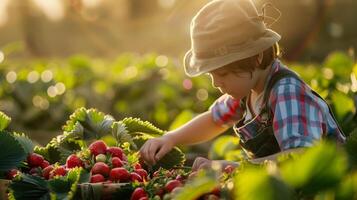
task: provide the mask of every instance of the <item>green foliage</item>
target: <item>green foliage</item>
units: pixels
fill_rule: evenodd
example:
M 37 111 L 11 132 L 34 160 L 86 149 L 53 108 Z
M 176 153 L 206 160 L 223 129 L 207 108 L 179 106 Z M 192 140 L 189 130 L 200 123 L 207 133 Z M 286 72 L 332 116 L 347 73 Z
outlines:
M 128 118 L 124 118 L 121 122 L 125 124 L 126 128 L 129 133 L 134 133 L 139 132 L 146 133 L 152 136 L 160 136 L 164 134 L 164 131 L 161 130 L 156 127 L 149 122 L 147 121 L 143 121 L 137 118 L 134 118 L 130 117 Z
M 112 117 L 96 110 L 97 109 L 86 109 L 82 107 L 76 110 L 70 117 L 66 124 L 63 128 L 64 131 L 68 133 L 74 137 L 80 138 L 85 140 L 96 139 L 111 133 L 111 126 L 114 121 Z
M 204 194 L 211 192 L 217 185 L 217 179 L 216 174 L 211 171 L 200 171 L 194 179 L 189 182 L 186 183 L 182 189 L 177 195 L 173 197 L 173 199 L 178 200 L 192 200 L 197 199 Z
M 7 115 L 0 111 L 0 131 L 4 130 L 6 127 L 7 129 L 7 127 L 11 121 L 11 118 L 7 116 Z
M 354 168 L 356 168 L 357 166 L 357 127 L 355 130 L 351 132 L 347 138 L 347 140 L 345 146 L 344 146 L 348 155 L 350 163 L 350 165 Z
M 234 151 L 234 153 L 238 153 L 239 155 L 239 152 L 236 152 L 235 150 L 237 150 L 239 147 L 239 138 L 235 136 L 221 136 L 214 141 L 211 147 L 208 155 L 210 159 L 214 160 L 218 160 L 222 159 L 229 160 L 227 156 L 228 156 L 232 157 L 233 155 L 229 153 Z
M 35 145 L 34 147 L 34 145 L 32 141 L 28 136 L 23 133 L 13 133 L 13 135 L 15 138 L 21 145 L 24 149 L 26 154 L 27 155 L 31 153 L 33 153 Z
M 0 131 L 0 145 L 2 149 L 1 148 L 0 155 L 0 172 L 6 172 L 11 169 L 18 167 L 21 163 L 21 162 L 25 160 L 27 155 L 25 150 L 21 143 L 16 139 L 14 135 L 8 132 L 4 131 Z
M 249 167 L 243 171 L 238 175 L 235 176 L 234 181 L 235 186 L 234 191 L 236 195 L 234 199 L 248 200 L 252 199 L 259 200 L 280 200 L 293 199 L 293 191 L 282 181 L 278 178 L 268 174 L 264 168 Z
M 281 173 L 283 180 L 287 183 L 292 187 L 299 191 L 304 195 L 316 194 L 317 191 L 321 191 L 332 188 L 336 187 L 343 177 L 347 170 L 347 166 L 348 162 L 347 158 L 343 151 L 336 148 L 334 144 L 324 142 L 317 145 L 313 148 L 308 149 L 302 156 L 290 162 L 283 163 L 281 169 Z
M 48 187 L 48 184 L 43 178 L 35 176 L 25 174 L 21 174 L 21 176 L 11 182 L 10 188 L 12 195 L 16 200 L 36 200 L 34 199 L 43 200 L 50 200 L 50 191 Z

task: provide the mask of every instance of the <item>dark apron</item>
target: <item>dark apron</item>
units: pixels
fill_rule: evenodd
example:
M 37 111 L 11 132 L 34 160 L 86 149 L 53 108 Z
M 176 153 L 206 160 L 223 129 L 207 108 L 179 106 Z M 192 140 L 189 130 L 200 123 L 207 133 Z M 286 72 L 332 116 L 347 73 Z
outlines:
M 298 76 L 298 75 L 291 71 L 283 68 L 278 71 L 272 75 L 271 79 L 270 79 L 263 98 L 264 107 L 262 109 L 259 115 L 256 116 L 251 120 L 244 125 L 244 117 L 233 127 L 237 135 L 241 137 L 240 145 L 250 158 L 256 158 L 268 156 L 277 153 L 281 151 L 280 147 L 278 143 L 274 134 L 273 123 L 273 114 L 272 110 L 268 107 L 270 94 L 272 89 L 277 82 L 283 78 L 290 77 L 295 77 L 297 80 L 302 81 Z M 254 137 L 249 139 L 244 140 L 244 135 L 252 131 L 256 133 Z M 329 106 L 329 111 L 335 122 L 341 134 L 343 134 L 342 130 L 339 126 Z M 246 97 L 241 102 L 242 106 L 246 106 Z M 313 94 L 324 100 L 319 94 L 312 90 Z

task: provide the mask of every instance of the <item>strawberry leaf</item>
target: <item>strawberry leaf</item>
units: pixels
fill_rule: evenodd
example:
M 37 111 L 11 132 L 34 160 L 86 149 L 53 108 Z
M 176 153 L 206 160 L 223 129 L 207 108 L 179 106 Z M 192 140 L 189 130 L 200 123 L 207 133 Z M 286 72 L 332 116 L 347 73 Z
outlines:
M 125 118 L 121 121 L 125 124 L 127 130 L 130 134 L 133 133 L 140 132 L 145 133 L 154 137 L 161 136 L 164 134 L 164 131 L 159 129 L 149 122 L 140 120 L 141 119 L 135 118 L 131 118 L 131 117 L 129 118 Z
M 0 145 L 1 149 L 0 154 L 0 171 L 7 171 L 11 169 L 15 168 L 20 165 L 23 160 L 25 160 L 27 155 L 24 148 L 21 144 L 15 137 L 14 135 L 8 132 L 4 131 L 0 131 Z
M 20 174 L 22 175 L 11 182 L 10 187 L 11 195 L 17 200 L 37 199 L 42 200 L 50 200 L 50 193 L 47 182 L 42 178 L 40 177 L 24 174 Z
M 7 129 L 7 127 L 11 121 L 11 118 L 7 116 L 7 115 L 0 111 L 0 131 L 4 130 L 6 127 Z

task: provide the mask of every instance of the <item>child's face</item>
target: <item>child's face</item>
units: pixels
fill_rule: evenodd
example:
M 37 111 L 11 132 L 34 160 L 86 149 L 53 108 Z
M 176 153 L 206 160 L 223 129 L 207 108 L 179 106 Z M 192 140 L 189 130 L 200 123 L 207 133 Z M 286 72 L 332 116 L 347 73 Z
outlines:
M 252 89 L 254 89 L 257 84 L 259 75 L 259 70 L 255 70 L 251 73 L 252 72 L 242 71 L 238 71 L 234 72 L 221 68 L 220 68 L 210 72 L 209 74 L 212 80 L 212 86 L 220 90 L 223 94 L 226 93 L 233 97 L 233 98 L 240 99 L 248 95 Z

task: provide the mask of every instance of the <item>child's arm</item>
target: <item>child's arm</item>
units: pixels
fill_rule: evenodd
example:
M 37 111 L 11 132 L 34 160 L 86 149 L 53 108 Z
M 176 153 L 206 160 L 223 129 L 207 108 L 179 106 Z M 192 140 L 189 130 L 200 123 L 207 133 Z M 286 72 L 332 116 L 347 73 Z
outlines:
M 262 163 L 266 160 L 277 161 L 277 159 L 279 156 L 291 153 L 301 153 L 307 148 L 295 148 L 293 149 L 289 149 L 275 154 L 264 157 L 253 159 L 247 160 L 250 162 L 254 164 L 258 164 Z
M 199 115 L 184 125 L 177 129 L 170 131 L 161 137 L 148 140 L 141 148 L 140 151 L 141 157 L 149 164 L 154 164 L 173 148 L 174 146 L 179 145 L 186 144 L 184 145 L 191 144 L 200 143 L 211 139 L 228 129 L 228 127 L 224 127 L 219 125 L 213 121 L 211 110 Z

